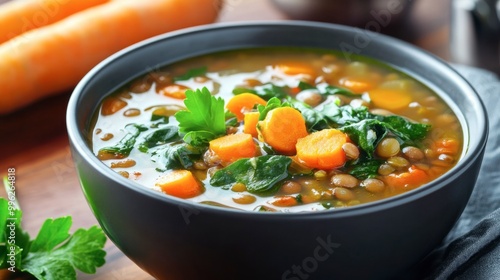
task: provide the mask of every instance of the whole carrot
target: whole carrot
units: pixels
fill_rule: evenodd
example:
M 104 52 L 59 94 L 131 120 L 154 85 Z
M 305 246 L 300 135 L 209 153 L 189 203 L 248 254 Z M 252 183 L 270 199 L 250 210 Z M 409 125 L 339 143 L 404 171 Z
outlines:
M 93 6 L 108 2 L 111 0 L 14 0 L 0 5 L 0 43 L 7 41 L 28 31 L 37 28 L 56 22 L 68 16 Z
M 218 0 L 149 0 L 145 1 L 129 0 L 113 1 L 84 10 L 53 24 L 30 31 L 0 45 L 0 114 L 10 112 L 44 97 L 56 94 L 72 87 L 97 63 L 113 53 L 127 46 L 152 36 L 173 30 L 213 22 L 217 17 L 220 5 Z

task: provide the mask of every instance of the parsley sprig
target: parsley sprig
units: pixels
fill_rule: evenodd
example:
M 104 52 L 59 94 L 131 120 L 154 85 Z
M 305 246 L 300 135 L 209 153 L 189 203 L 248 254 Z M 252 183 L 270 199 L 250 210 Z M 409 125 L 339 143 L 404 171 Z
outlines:
M 183 140 L 190 145 L 197 147 L 206 146 L 208 142 L 225 134 L 226 130 L 224 104 L 224 99 L 212 96 L 209 90 L 205 86 L 202 90 L 198 89 L 195 91 L 189 90 L 185 91 L 186 97 L 184 101 L 187 110 L 178 111 L 175 115 L 176 120 L 179 122 L 179 133 L 183 136 Z
M 22 212 L 13 200 L 0 198 L 0 269 L 7 269 L 13 272 L 21 271 L 29 273 L 38 279 L 49 280 L 69 280 L 76 279 L 76 268 L 82 272 L 92 274 L 96 272 L 97 267 L 104 265 L 106 253 L 103 249 L 106 239 L 102 229 L 97 226 L 93 226 L 88 229 L 78 229 L 72 236 L 69 232 L 72 224 L 71 215 L 54 219 L 47 219 L 43 224 L 36 238 L 31 240 L 28 233 L 22 229 L 21 224 Z M 4 184 L 7 189 L 10 184 L 4 177 Z

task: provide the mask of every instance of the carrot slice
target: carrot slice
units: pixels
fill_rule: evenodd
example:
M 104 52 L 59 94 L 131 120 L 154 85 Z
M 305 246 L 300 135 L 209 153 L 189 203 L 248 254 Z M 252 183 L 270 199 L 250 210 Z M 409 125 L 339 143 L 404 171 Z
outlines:
M 179 99 L 184 99 L 186 98 L 185 91 L 191 88 L 185 86 L 176 84 L 173 84 L 157 89 L 156 92 L 165 96 L 174 98 Z
M 442 138 L 444 139 L 440 139 L 435 143 L 436 147 L 436 151 L 441 154 L 446 154 L 453 155 L 457 154 L 460 148 L 459 142 L 455 139 L 451 138 Z
M 243 119 L 244 125 L 243 132 L 251 135 L 256 138 L 258 137 L 257 124 L 259 120 L 259 112 L 248 112 L 244 113 L 244 121 Z
M 297 75 L 301 74 L 310 76 L 312 78 L 316 77 L 317 75 L 315 70 L 309 66 L 305 64 L 303 64 L 296 62 L 289 62 L 287 63 L 279 64 L 275 66 L 278 69 L 284 73 L 288 75 Z
M 210 151 L 214 153 L 224 162 L 232 162 L 239 159 L 252 157 L 257 154 L 257 149 L 253 139 L 252 135 L 244 133 L 240 133 L 236 134 L 232 134 L 220 137 L 209 142 L 209 147 Z
M 385 181 L 387 185 L 394 187 L 397 189 L 411 188 L 416 187 L 428 182 L 430 179 L 429 175 L 423 170 L 416 167 L 416 166 L 412 165 L 407 171 L 399 174 L 391 174 L 384 176 L 383 180 Z
M 132 44 L 153 36 L 181 28 L 213 22 L 218 14 L 219 0 L 150 0 L 146 1 L 128 0 L 120 0 L 106 3 L 89 8 L 52 24 L 29 31 L 0 45 L 0 74 L 0 114 L 10 112 L 44 97 L 60 93 L 75 86 L 82 77 L 100 61 L 119 50 Z
M 269 202 L 269 203 L 275 206 L 282 207 L 289 207 L 297 205 L 298 203 L 296 198 L 292 196 L 278 196 L 274 198 Z
M 109 0 L 68 0 L 64 1 L 58 0 L 24 0 L 22 1 L 10 1 L 0 5 L 0 43 L 7 41 L 28 31 L 34 29 L 51 24 L 78 12 L 97 5 L 111 1 Z
M 174 170 L 158 178 L 155 185 L 161 188 L 164 193 L 181 198 L 189 198 L 197 196 L 202 193 L 202 188 L 191 172 L 187 170 Z
M 299 160 L 309 167 L 321 169 L 332 169 L 340 167 L 344 165 L 346 161 L 346 155 L 342 147 L 347 141 L 347 135 L 336 129 L 325 129 L 313 133 L 297 141 L 297 156 Z
M 372 78 L 368 77 L 360 76 L 349 76 L 343 78 L 339 80 L 340 85 L 350 90 L 354 93 L 358 93 L 359 94 L 367 91 L 375 87 L 376 86 L 375 82 Z
M 402 109 L 406 107 L 411 103 L 412 99 L 411 95 L 406 91 L 394 89 L 382 89 L 374 89 L 369 91 L 369 96 L 374 105 L 381 108 L 389 110 L 397 110 Z
M 252 110 L 255 105 L 258 104 L 262 105 L 266 105 L 266 101 L 260 97 L 254 94 L 250 93 L 244 93 L 233 96 L 227 103 L 226 108 L 231 112 L 236 115 L 238 121 L 242 121 L 244 118 L 244 112 Z
M 266 118 L 258 123 L 260 134 L 260 138 L 278 152 L 288 155 L 292 155 L 296 153 L 296 147 L 297 140 L 308 135 L 305 121 L 301 113 L 296 109 L 289 107 L 281 107 L 271 110 L 266 116 Z

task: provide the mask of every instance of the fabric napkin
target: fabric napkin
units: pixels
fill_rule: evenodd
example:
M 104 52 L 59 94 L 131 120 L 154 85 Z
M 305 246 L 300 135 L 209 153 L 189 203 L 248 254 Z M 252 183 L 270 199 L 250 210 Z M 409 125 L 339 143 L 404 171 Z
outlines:
M 489 119 L 489 136 L 482 165 L 475 188 L 465 209 L 455 226 L 445 239 L 440 247 L 427 256 L 415 269 L 415 274 L 418 279 L 477 279 L 481 280 L 500 279 L 500 81 L 495 74 L 481 69 L 459 65 L 452 65 L 461 75 L 465 77 L 476 90 L 482 99 L 486 107 Z

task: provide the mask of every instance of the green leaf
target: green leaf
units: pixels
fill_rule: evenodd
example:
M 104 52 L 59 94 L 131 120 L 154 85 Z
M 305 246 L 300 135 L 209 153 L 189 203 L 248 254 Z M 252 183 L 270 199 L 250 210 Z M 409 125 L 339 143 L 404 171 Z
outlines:
M 398 116 L 388 116 L 374 115 L 374 117 L 384 123 L 384 124 L 390 131 L 401 139 L 405 142 L 419 140 L 425 138 L 431 127 L 430 125 L 426 124 L 414 123 L 405 119 L 405 118 Z
M 342 126 L 351 124 L 359 122 L 363 120 L 372 118 L 373 115 L 369 113 L 368 108 L 362 106 L 355 108 L 349 105 L 339 106 L 332 102 L 330 102 L 321 107 L 318 111 L 328 120 L 337 126 Z
M 184 141 L 191 144 L 196 144 L 196 146 L 207 145 L 209 141 L 226 134 L 226 129 L 225 121 L 224 100 L 221 98 L 217 98 L 211 95 L 207 88 L 202 88 L 204 89 L 195 91 L 189 90 L 186 91 L 186 98 L 184 102 L 187 110 L 178 111 L 175 115 L 175 117 L 179 123 L 179 131 L 184 137 Z
M 204 67 L 194 68 L 189 70 L 184 74 L 173 78 L 175 82 L 180 81 L 188 80 L 192 78 L 202 76 L 206 74 L 207 72 L 207 68 L 205 65 Z
M 319 92 L 323 95 L 341 95 L 351 97 L 359 97 L 359 94 L 356 94 L 347 89 L 335 86 L 329 85 L 325 86 L 327 87 L 321 89 Z
M 246 185 L 248 192 L 255 194 L 263 194 L 275 191 L 278 182 L 288 177 L 288 168 L 290 165 L 292 160 L 288 157 L 279 155 L 268 155 L 264 156 L 256 157 L 245 159 L 241 159 L 220 170 L 216 171 L 210 180 L 211 186 L 221 187 L 228 189 L 235 183 L 242 183 Z
M 273 97 L 267 101 L 266 105 L 259 105 L 258 104 L 257 109 L 259 112 L 259 119 L 260 121 L 264 120 L 269 112 L 274 109 L 281 107 L 290 107 L 290 104 L 287 102 L 282 103 L 282 102 L 279 98 L 275 97 Z
M 308 131 L 312 132 L 321 130 L 329 127 L 324 115 L 312 108 L 308 105 L 293 98 L 289 97 L 287 99 L 291 106 L 300 111 L 305 120 Z
M 379 160 L 364 160 L 360 159 L 350 164 L 351 168 L 348 173 L 357 178 L 358 179 L 363 180 L 369 178 L 373 178 L 378 175 L 378 170 L 380 166 L 383 163 Z
M 379 121 L 372 119 L 366 119 L 359 122 L 355 123 L 339 128 L 342 132 L 347 133 L 351 140 L 358 144 L 361 149 L 366 152 L 367 156 L 371 159 L 374 155 L 374 151 L 377 145 L 383 138 L 387 134 L 387 130 Z
M 141 132 L 148 130 L 147 126 L 135 124 L 129 124 L 125 127 L 128 132 L 120 141 L 113 146 L 101 148 L 98 153 L 105 153 L 117 155 L 124 157 L 128 156 L 132 150 L 134 146 L 137 139 Z
M 176 145 L 167 145 L 158 150 L 153 153 L 152 159 L 157 162 L 166 169 L 178 169 L 182 168 L 185 169 L 190 168 L 193 164 L 193 160 L 191 159 L 191 155 L 198 154 L 187 148 L 186 144 L 178 144 Z
M 70 237 L 69 230 L 72 224 L 72 219 L 70 216 L 68 216 L 55 219 L 47 219 L 42 226 L 37 236 L 33 242 L 30 249 L 30 253 L 32 252 L 49 251 Z
M 146 152 L 150 148 L 165 144 L 169 142 L 180 140 L 180 137 L 178 133 L 178 128 L 175 126 L 167 126 L 157 130 L 151 133 L 145 137 L 143 142 L 139 146 L 139 150 Z
M 78 229 L 67 241 L 56 248 L 45 250 L 30 251 L 23 264 L 23 271 L 27 271 L 40 279 L 54 280 L 59 279 L 76 279 L 76 275 L 75 268 L 85 273 L 95 273 L 97 267 L 104 265 L 106 252 L 102 249 L 106 241 L 106 238 L 102 230 L 98 226 L 93 226 L 87 230 L 83 229 Z M 71 220 L 65 217 L 53 220 L 49 219 L 42 227 L 39 234 L 33 243 L 38 242 L 46 245 L 40 247 L 48 248 L 52 247 L 54 239 L 50 238 L 50 245 L 43 241 L 45 240 L 37 241 L 38 238 L 47 239 L 46 233 L 51 232 L 62 231 L 55 233 L 61 238 L 70 234 L 66 230 L 68 223 L 71 227 Z
M 253 88 L 244 88 L 240 87 L 233 89 L 232 94 L 236 95 L 244 93 L 252 93 L 259 96 L 264 99 L 268 100 L 274 97 L 279 98 L 279 99 L 284 98 L 288 96 L 287 87 L 283 87 L 277 86 L 271 83 L 265 83 L 267 84 L 260 85 Z
M 301 91 L 306 90 L 311 90 L 315 89 L 320 94 L 324 96 L 335 95 L 341 95 L 351 97 L 359 97 L 359 95 L 354 93 L 347 89 L 341 87 L 329 85 L 325 83 L 321 84 L 320 83 L 317 87 L 305 82 L 301 81 L 300 81 L 298 85 L 298 86 Z

